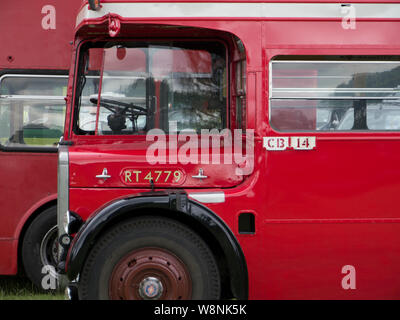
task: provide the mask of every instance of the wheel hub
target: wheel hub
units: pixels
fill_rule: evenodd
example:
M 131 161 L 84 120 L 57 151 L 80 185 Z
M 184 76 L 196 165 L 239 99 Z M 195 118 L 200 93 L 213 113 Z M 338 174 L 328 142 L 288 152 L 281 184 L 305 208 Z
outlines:
M 40 258 L 43 266 L 44 265 L 50 265 L 54 266 L 57 264 L 58 260 L 58 251 L 57 226 L 54 226 L 46 233 L 41 242 L 40 247 Z
M 183 299 L 190 299 L 192 292 L 192 282 L 188 271 L 184 263 L 176 256 L 172 252 L 159 248 L 141 248 L 133 251 L 125 255 L 115 266 L 111 274 L 109 282 L 109 295 L 110 299 L 127 300 L 147 300 L 164 299 L 168 300 Z

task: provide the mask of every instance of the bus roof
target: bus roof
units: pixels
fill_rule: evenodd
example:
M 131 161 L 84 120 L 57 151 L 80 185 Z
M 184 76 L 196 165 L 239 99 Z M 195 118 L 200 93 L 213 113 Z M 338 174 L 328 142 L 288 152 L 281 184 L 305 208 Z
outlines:
M 121 0 L 117 1 L 113 0 L 103 0 L 101 9 L 97 11 L 91 10 L 87 6 L 83 6 L 77 16 L 76 27 L 90 19 L 99 19 L 110 13 L 117 15 L 124 19 L 194 19 L 198 18 L 219 19 L 279 19 L 283 18 L 294 19 L 342 19 L 344 14 L 340 7 L 345 6 L 353 6 L 357 19 L 400 19 L 400 1 L 376 1 L 360 0 L 347 4 L 340 1 L 329 1 L 325 0 L 315 1 L 299 1 L 291 0 L 281 1 L 277 0 L 273 1 L 264 1 L 254 0 L 250 1 L 224 0 L 217 1 L 211 0 L 207 1 L 203 0 L 192 1 L 160 0 L 155 1 Z

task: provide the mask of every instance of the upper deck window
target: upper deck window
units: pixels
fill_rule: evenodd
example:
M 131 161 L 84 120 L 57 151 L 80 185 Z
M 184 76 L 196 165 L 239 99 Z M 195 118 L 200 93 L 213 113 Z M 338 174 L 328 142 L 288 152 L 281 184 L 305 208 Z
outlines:
M 272 127 L 280 131 L 337 131 L 370 130 L 386 131 L 391 130 L 400 130 L 400 57 L 362 57 L 350 56 L 309 58 L 303 60 L 299 57 L 290 57 L 286 56 L 271 60 L 270 81 L 270 123 Z
M 78 76 L 77 107 L 79 111 L 75 128 L 77 134 L 117 135 L 122 134 L 145 134 L 150 129 L 159 128 L 168 133 L 171 126 L 179 132 L 184 129 L 190 129 L 198 132 L 202 129 L 222 129 L 226 127 L 227 92 L 226 75 L 226 50 L 223 44 L 216 42 L 193 42 L 148 43 L 124 42 L 123 45 L 118 43 L 103 43 L 97 47 L 89 46 L 81 50 L 81 69 Z

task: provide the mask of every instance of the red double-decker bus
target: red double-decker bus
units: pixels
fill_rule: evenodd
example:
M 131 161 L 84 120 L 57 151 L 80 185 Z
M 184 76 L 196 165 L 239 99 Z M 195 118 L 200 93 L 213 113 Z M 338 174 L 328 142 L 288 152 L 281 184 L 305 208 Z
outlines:
M 0 275 L 14 275 L 20 270 L 24 270 L 30 279 L 41 288 L 42 270 L 43 265 L 55 265 L 57 246 L 56 210 L 57 196 L 57 144 L 64 129 L 65 101 L 74 22 L 81 0 L 65 2 L 59 1 L 14 1 L 4 0 L 0 4 L 0 170 Z
M 59 151 L 58 214 L 61 250 L 60 268 L 70 278 L 69 295 L 84 299 L 399 299 L 400 235 L 400 216 L 397 206 L 397 194 L 400 189 L 400 40 L 400 2 L 388 0 L 384 2 L 358 0 L 345 4 L 335 1 L 167 1 L 105 0 L 82 6 L 77 17 L 72 64 L 70 70 L 65 130 Z

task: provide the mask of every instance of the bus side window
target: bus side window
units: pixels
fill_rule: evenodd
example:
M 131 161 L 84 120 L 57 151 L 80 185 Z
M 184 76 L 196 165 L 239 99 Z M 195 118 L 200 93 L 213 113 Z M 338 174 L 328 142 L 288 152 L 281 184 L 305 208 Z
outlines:
M 63 132 L 65 109 L 65 103 L 64 99 L 67 83 L 68 76 L 32 75 L 6 75 L 1 78 L 0 87 L 0 142 L 3 147 L 51 147 L 56 146 Z
M 375 57 L 355 56 L 328 56 L 320 58 L 311 56 L 294 57 L 280 56 L 271 60 L 271 66 L 270 119 L 270 126 L 279 131 L 365 131 L 369 130 L 386 131 L 400 130 L 400 57 L 396 56 Z

